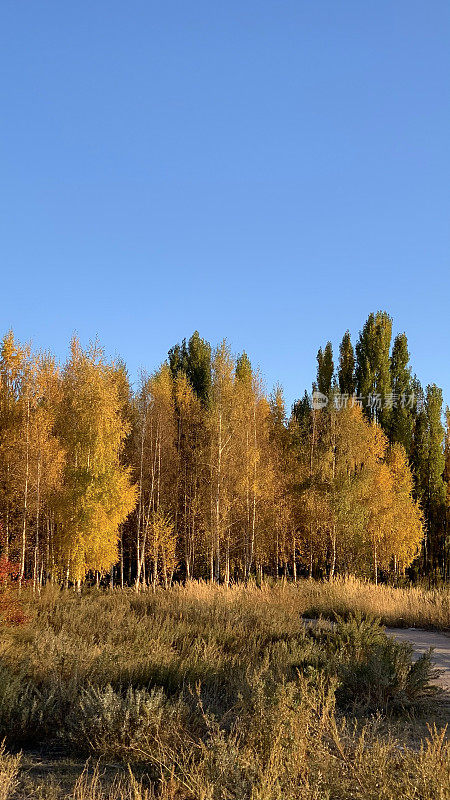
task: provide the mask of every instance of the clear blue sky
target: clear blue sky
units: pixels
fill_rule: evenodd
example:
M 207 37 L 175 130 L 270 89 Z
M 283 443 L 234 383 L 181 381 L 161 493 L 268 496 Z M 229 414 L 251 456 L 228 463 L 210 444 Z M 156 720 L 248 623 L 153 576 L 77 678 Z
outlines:
M 347 326 L 356 335 L 369 311 L 384 308 L 394 316 L 395 329 L 408 332 L 415 370 L 424 383 L 436 380 L 450 402 L 450 233 L 450 6 L 447 0 L 240 0 L 88 1 L 3 0 L 0 11 L 1 207 L 0 219 L 1 325 L 62 357 L 74 329 L 85 343 L 97 334 L 109 354 L 122 354 L 133 377 L 161 362 L 170 346 L 196 329 L 213 343 L 226 336 L 235 352 L 245 349 L 271 385 L 279 379 L 290 403 L 313 380 L 317 348 L 330 338 L 336 346 Z

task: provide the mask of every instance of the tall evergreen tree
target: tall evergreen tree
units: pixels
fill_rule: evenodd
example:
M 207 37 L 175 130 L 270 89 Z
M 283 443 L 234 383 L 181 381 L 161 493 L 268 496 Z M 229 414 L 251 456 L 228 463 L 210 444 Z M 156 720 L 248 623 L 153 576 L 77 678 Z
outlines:
M 181 343 L 175 344 L 168 352 L 168 356 L 169 364 L 173 377 L 176 377 L 179 372 L 184 372 L 186 375 L 188 371 L 188 353 L 187 349 L 186 338 L 184 338 Z
M 411 451 L 411 461 L 413 469 L 415 488 L 415 494 L 421 505 L 425 510 L 428 479 L 428 460 L 429 436 L 427 415 L 425 405 L 425 395 L 419 382 L 416 378 L 413 382 L 414 390 L 417 400 L 417 408 L 414 421 Z
M 354 395 L 355 387 L 355 361 L 354 352 L 349 331 L 347 330 L 343 337 L 340 347 L 339 372 L 338 373 L 339 387 L 342 394 Z
M 318 365 L 317 370 L 317 383 L 318 391 L 325 395 L 330 396 L 333 384 L 334 367 L 332 347 L 331 342 L 328 341 L 323 352 L 321 347 L 317 354 L 317 361 Z
M 236 360 L 235 376 L 237 381 L 241 381 L 243 383 L 250 383 L 252 379 L 252 368 L 250 360 L 248 356 L 244 351 Z
M 209 399 L 211 388 L 211 346 L 206 340 L 200 337 L 196 330 L 189 340 L 188 345 L 188 377 L 194 390 L 199 398 L 205 403 Z
M 443 476 L 445 467 L 444 442 L 444 429 L 442 423 L 442 390 L 434 384 L 427 386 L 426 395 L 426 410 L 428 426 L 428 451 L 427 488 L 426 501 L 429 531 L 428 551 L 429 565 L 435 572 L 444 569 L 443 557 L 444 553 L 445 527 L 445 485 Z
M 427 386 L 425 397 L 422 392 L 418 397 L 422 404 L 415 418 L 411 456 L 415 481 L 415 493 L 423 510 L 425 518 L 425 533 L 422 568 L 426 574 L 431 575 L 443 566 L 445 535 L 445 486 L 444 477 L 445 465 L 444 442 L 444 429 L 442 423 L 442 391 L 435 384 Z
M 206 340 L 201 337 L 196 330 L 190 338 L 188 344 L 184 338 L 181 344 L 177 344 L 169 350 L 168 356 L 170 368 L 174 379 L 180 371 L 185 373 L 192 387 L 202 402 L 207 402 L 210 394 L 211 386 L 211 346 Z
M 312 409 L 311 406 L 310 397 L 305 389 L 304 394 L 302 398 L 294 402 L 292 409 L 292 415 L 298 424 L 298 425 L 303 426 L 308 419 L 310 418 Z
M 396 336 L 393 345 L 391 359 L 391 381 L 393 400 L 389 423 L 389 437 L 391 442 L 402 444 L 408 456 L 411 454 L 414 419 L 414 397 L 411 370 L 409 366 L 409 354 L 406 334 L 402 333 Z
M 381 424 L 384 429 L 388 429 L 390 413 L 386 406 L 386 396 L 391 394 L 390 353 L 390 349 L 392 330 L 392 318 L 385 312 L 379 311 L 375 314 L 371 313 L 363 327 L 356 345 L 356 382 L 358 395 L 364 398 L 364 410 L 369 419 L 374 419 Z

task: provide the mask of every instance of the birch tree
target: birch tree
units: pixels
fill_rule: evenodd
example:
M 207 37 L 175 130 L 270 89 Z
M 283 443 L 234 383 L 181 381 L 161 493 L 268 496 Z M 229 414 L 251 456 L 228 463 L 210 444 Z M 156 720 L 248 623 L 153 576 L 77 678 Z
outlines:
M 176 424 L 173 380 L 169 366 L 165 364 L 149 378 L 144 377 L 137 401 L 138 417 L 135 457 L 135 471 L 138 481 L 138 501 L 136 525 L 136 546 L 137 568 L 135 583 L 136 589 L 146 582 L 145 568 L 149 534 L 154 516 L 160 512 L 175 518 L 177 496 L 176 491 L 177 462 L 178 456 L 176 448 Z M 156 538 L 154 538 L 151 559 L 153 576 L 151 582 L 156 583 L 158 574 L 159 552 Z
M 212 377 L 211 398 L 208 417 L 211 491 L 210 500 L 210 579 L 219 582 L 223 571 L 225 583 L 230 581 L 230 532 L 232 504 L 235 498 L 234 487 L 236 477 L 233 468 L 235 463 L 233 458 L 236 441 L 236 426 L 234 384 L 234 362 L 225 340 L 214 351 L 212 363 Z M 225 543 L 224 563 L 222 568 L 222 548 Z
M 66 455 L 62 487 L 58 508 L 58 539 L 56 553 L 60 573 L 66 581 L 73 580 L 80 584 L 88 572 L 99 573 L 108 571 L 118 558 L 118 527 L 135 507 L 136 491 L 131 482 L 130 470 L 120 465 L 120 456 L 129 427 L 121 415 L 121 403 L 113 365 L 107 363 L 100 347 L 96 343 L 84 351 L 75 337 L 71 344 L 70 356 L 63 371 L 62 381 L 63 395 L 57 422 L 57 431 Z

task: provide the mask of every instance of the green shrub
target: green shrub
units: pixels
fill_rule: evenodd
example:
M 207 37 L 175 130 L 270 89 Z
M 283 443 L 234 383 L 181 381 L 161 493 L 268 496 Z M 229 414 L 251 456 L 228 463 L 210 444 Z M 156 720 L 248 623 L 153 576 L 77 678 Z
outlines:
M 367 710 L 395 710 L 423 702 L 436 695 L 438 689 L 429 683 L 439 673 L 433 668 L 430 651 L 413 661 L 413 646 L 407 642 L 400 642 L 387 635 L 378 619 L 366 619 L 360 613 L 344 619 L 338 617 L 335 624 L 329 628 L 320 628 L 310 634 L 323 650 L 316 655 L 315 664 L 338 678 L 339 683 L 336 692 L 337 703 L 343 708 L 358 707 Z
M 150 691 L 129 687 L 124 695 L 116 691 L 109 685 L 103 688 L 89 686 L 83 689 L 77 702 L 66 719 L 63 734 L 81 752 L 90 752 L 100 755 L 138 760 L 143 757 L 149 759 L 152 753 L 164 742 L 168 742 L 180 734 L 186 710 L 181 700 L 169 702 L 161 688 L 155 688 Z
M 0 666 L 0 735 L 13 742 L 18 743 L 32 742 L 47 737 L 53 737 L 62 721 L 67 704 L 63 700 L 55 688 L 47 687 L 39 688 L 31 681 L 22 676 L 13 674 L 6 668 Z

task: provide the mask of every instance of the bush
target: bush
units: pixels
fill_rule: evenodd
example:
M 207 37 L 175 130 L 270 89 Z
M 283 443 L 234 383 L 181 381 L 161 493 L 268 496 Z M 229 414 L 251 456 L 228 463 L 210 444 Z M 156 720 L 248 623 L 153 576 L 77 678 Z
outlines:
M 32 624 L 16 627 L 2 626 L 0 642 L 0 737 L 7 734 L 8 742 L 31 742 L 45 746 L 56 735 L 68 752 L 104 757 L 104 775 L 87 768 L 75 785 L 46 786 L 33 770 L 21 777 L 13 799 L 66 800 L 200 800 L 379 800 L 410 800 L 446 800 L 450 798 L 449 749 L 443 732 L 424 737 L 423 720 L 409 714 L 409 731 L 398 739 L 392 735 L 401 727 L 385 715 L 367 716 L 374 710 L 402 709 L 433 696 L 427 682 L 433 675 L 429 654 L 414 664 L 410 647 L 388 639 L 379 622 L 348 614 L 325 629 L 306 630 L 301 616 L 307 592 L 326 591 L 310 581 L 299 586 L 221 588 L 199 584 L 148 593 L 91 591 L 84 593 L 45 591 L 40 598 L 23 595 Z M 118 763 L 138 762 L 139 781 L 125 774 Z M 410 735 L 416 736 L 415 747 L 410 746 Z M 121 774 L 115 782 L 111 770 Z M 33 781 L 41 782 L 34 793 Z
M 336 676 L 339 682 L 336 694 L 337 704 L 346 709 L 359 707 L 366 710 L 396 710 L 428 700 L 440 690 L 429 682 L 439 674 L 432 666 L 431 651 L 413 661 L 413 646 L 406 642 L 399 642 L 385 633 L 379 619 L 366 619 L 359 613 L 345 620 L 339 617 L 331 628 L 319 628 L 310 634 L 323 650 L 323 654 L 319 653 L 316 663 L 328 673 Z
M 186 710 L 181 701 L 173 703 L 168 702 L 162 689 L 157 687 L 150 691 L 128 687 L 125 694 L 116 691 L 109 685 L 103 688 L 92 686 L 83 689 L 77 702 L 68 716 L 62 734 L 80 751 L 121 758 L 139 760 L 145 755 L 146 760 L 163 742 L 167 743 L 180 735 Z
M 48 687 L 40 689 L 31 681 L 23 676 L 13 674 L 7 668 L 0 666 L 0 735 L 11 741 L 18 743 L 32 742 L 48 737 L 53 737 L 61 724 L 68 705 L 54 688 Z

